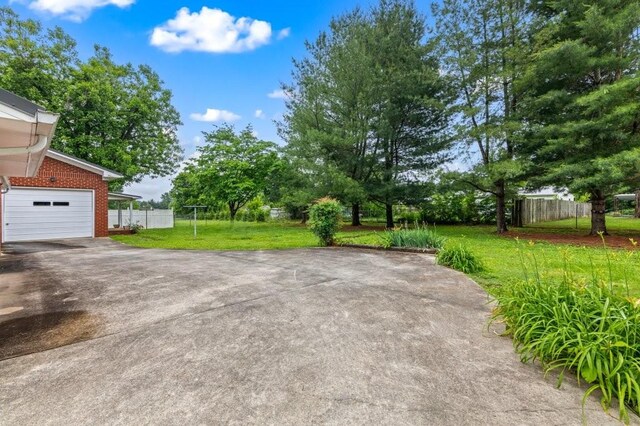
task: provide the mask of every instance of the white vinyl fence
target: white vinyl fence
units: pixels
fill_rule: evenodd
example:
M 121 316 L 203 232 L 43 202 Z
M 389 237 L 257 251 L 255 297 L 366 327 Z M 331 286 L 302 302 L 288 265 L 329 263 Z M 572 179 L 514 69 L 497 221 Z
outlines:
M 174 214 L 172 209 L 166 210 L 133 210 L 133 218 L 132 223 L 141 225 L 146 229 L 173 228 L 174 226 Z M 118 210 L 109 210 L 108 216 L 109 218 L 109 228 L 114 228 L 118 223 Z M 130 209 L 122 209 L 122 222 L 119 226 L 130 226 Z

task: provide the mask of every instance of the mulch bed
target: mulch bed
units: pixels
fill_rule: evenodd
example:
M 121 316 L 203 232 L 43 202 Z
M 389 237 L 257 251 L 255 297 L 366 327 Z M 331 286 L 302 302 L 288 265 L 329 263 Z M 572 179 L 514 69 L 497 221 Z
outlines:
M 599 247 L 603 246 L 602 240 L 600 236 L 580 235 L 555 234 L 551 233 L 536 233 L 514 232 L 509 232 L 501 236 L 505 238 L 519 239 L 525 241 L 542 241 L 557 244 L 566 244 L 582 246 Z M 640 245 L 635 248 L 628 237 L 615 235 L 604 236 L 607 247 L 629 249 L 639 249 Z

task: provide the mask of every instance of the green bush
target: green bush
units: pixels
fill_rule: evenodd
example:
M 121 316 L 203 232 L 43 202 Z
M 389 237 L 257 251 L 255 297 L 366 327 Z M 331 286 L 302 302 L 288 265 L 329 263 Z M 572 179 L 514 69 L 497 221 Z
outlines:
M 397 222 L 404 224 L 411 224 L 419 222 L 421 218 L 421 213 L 418 211 L 407 211 L 409 210 L 405 211 L 398 217 Z
M 316 202 L 309 210 L 309 226 L 311 231 L 319 238 L 321 245 L 328 246 L 333 244 L 335 235 L 339 228 L 342 210 L 342 208 L 338 201 L 326 197 L 316 201 Z
M 482 263 L 478 257 L 466 247 L 460 244 L 461 245 L 446 247 L 439 251 L 436 256 L 436 260 L 439 265 L 446 266 L 460 271 L 466 273 L 475 273 L 483 270 L 483 267 Z
M 258 222 L 266 222 L 270 215 L 270 211 L 261 208 L 255 212 L 255 220 Z
M 400 247 L 423 248 L 428 248 L 441 249 L 444 245 L 446 238 L 438 234 L 434 231 L 430 230 L 425 227 L 413 229 L 403 229 L 386 231 L 384 235 L 385 247 Z
M 478 196 L 474 191 L 440 191 L 431 196 L 422 206 L 420 221 L 428 223 L 449 224 L 490 224 L 495 222 L 496 212 L 495 200 L 491 197 Z M 510 220 L 510 215 L 511 209 L 507 208 L 507 220 Z
M 494 319 L 504 320 L 508 333 L 513 335 L 515 347 L 523 362 L 541 360 L 546 372 L 560 370 L 558 385 L 560 385 L 565 371 L 576 371 L 579 381 L 583 380 L 590 384 L 583 398 L 583 404 L 592 392 L 599 390 L 603 407 L 609 408 L 614 398 L 618 399 L 621 419 L 629 421 L 625 405 L 640 412 L 640 302 L 614 295 L 610 287 L 595 283 L 585 285 L 571 282 L 557 283 L 538 279 L 534 281 L 526 281 L 510 287 L 498 296 L 498 307 L 494 312 Z

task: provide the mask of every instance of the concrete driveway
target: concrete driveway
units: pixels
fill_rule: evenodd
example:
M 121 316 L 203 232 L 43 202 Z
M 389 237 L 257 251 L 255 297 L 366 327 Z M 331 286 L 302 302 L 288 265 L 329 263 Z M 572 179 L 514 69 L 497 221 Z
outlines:
M 46 424 L 297 424 L 314 423 L 345 424 L 581 424 L 581 390 L 570 379 L 558 390 L 552 378 L 544 380 L 538 366 L 522 365 L 513 351 L 511 341 L 485 329 L 490 308 L 485 292 L 463 275 L 434 265 L 434 259 L 427 255 L 332 249 L 317 249 L 261 252 L 208 252 L 132 249 L 104 239 L 53 243 L 10 245 L 0 264 L 0 424 Z M 590 424 L 618 423 L 601 410 L 595 397 L 587 402 L 586 413 Z

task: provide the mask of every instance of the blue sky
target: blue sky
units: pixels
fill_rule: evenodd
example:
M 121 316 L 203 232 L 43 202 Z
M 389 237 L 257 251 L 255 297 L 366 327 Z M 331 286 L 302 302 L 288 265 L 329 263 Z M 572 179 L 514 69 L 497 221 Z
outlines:
M 92 54 L 94 44 L 108 46 L 118 63 L 149 64 L 161 77 L 174 96 L 174 104 L 181 114 L 184 125 L 179 129 L 179 138 L 187 157 L 194 153 L 202 132 L 228 119 L 239 128 L 251 123 L 260 138 L 280 143 L 274 123 L 284 111 L 284 101 L 273 92 L 279 89 L 280 83 L 289 81 L 292 68 L 291 59 L 305 56 L 304 41 L 315 39 L 319 32 L 326 29 L 331 18 L 359 6 L 366 7 L 376 2 L 369 0 L 339 0 L 305 1 L 277 0 L 263 1 L 75 0 L 2 0 L 24 17 L 38 18 L 46 26 L 58 25 L 77 40 L 79 53 L 84 59 Z M 170 189 L 171 177 L 154 180 L 148 179 L 126 188 L 128 192 L 155 199 Z M 418 7 L 428 13 L 430 1 L 417 1 Z

